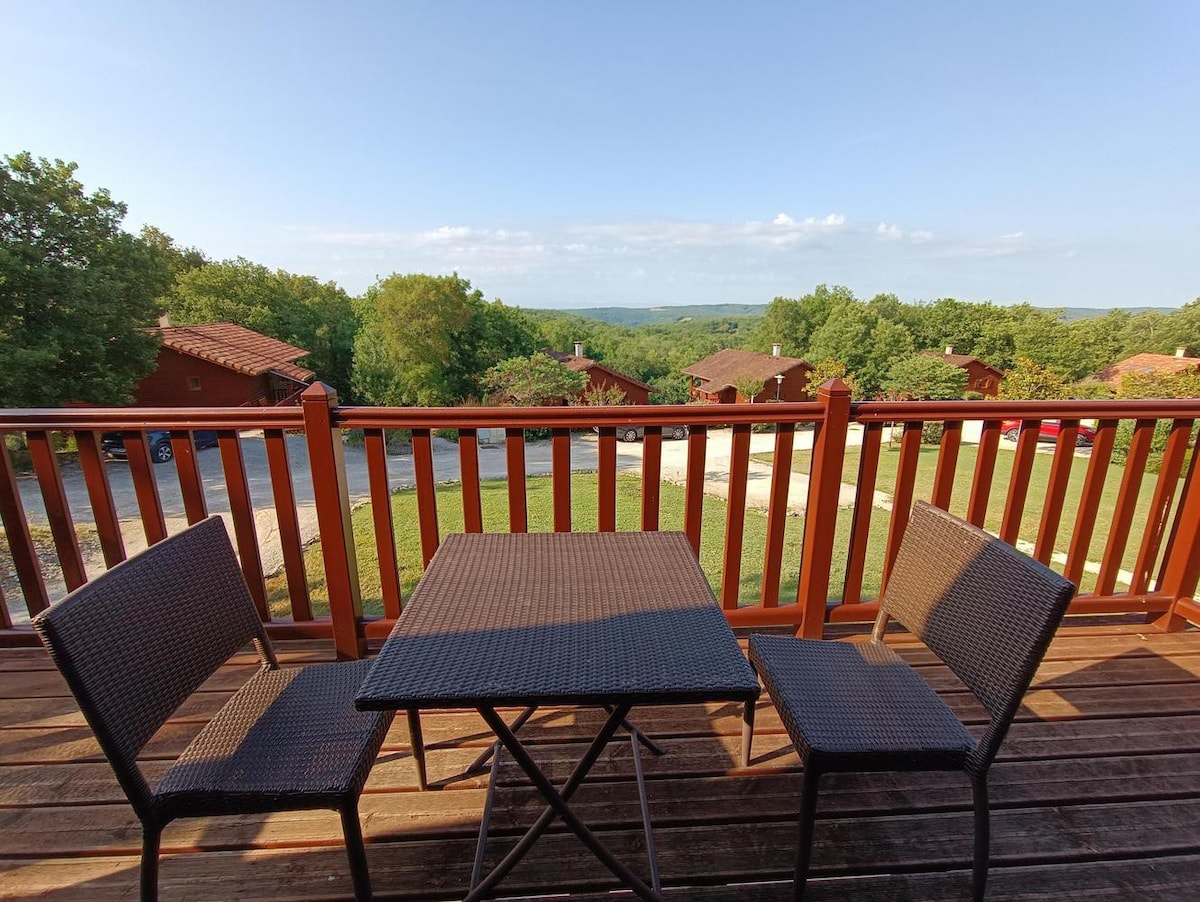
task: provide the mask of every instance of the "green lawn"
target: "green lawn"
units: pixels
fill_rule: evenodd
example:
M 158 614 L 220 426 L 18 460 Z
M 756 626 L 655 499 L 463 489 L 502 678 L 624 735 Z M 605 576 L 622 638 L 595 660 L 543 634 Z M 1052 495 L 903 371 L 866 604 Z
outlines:
M 1020 538 L 1032 543 L 1036 539 L 1048 486 L 1052 455 L 1039 450 L 1035 456 L 1019 533 Z M 1088 557 L 1091 562 L 1099 562 L 1102 557 L 1125 468 L 1109 465 Z M 987 530 L 999 532 L 1015 457 L 1014 450 L 1001 447 L 998 453 L 985 523 Z M 1068 549 L 1089 460 L 1085 455 L 1073 458 L 1070 482 L 1054 550 L 1065 554 Z M 979 446 L 965 443 L 960 448 L 950 509 L 956 515 L 965 516 Z M 1134 566 L 1143 528 L 1147 520 L 1157 474 L 1143 474 L 1134 521 L 1121 566 L 1128 571 Z M 921 446 L 913 497 L 927 499 L 931 497 L 938 453 L 938 446 Z M 876 489 L 890 497 L 894 490 L 899 459 L 899 445 L 881 447 Z M 890 516 L 888 512 L 874 508 L 872 516 L 871 546 L 885 542 Z M 857 481 L 860 456 L 859 447 L 846 448 L 842 480 L 852 484 Z M 794 453 L 793 470 L 808 473 L 811 466 L 811 452 L 806 450 Z M 1095 584 L 1095 573 L 1084 572 L 1081 589 L 1088 592 Z M 771 464 L 772 454 L 753 455 L 756 459 Z M 847 518 L 850 514 L 844 510 L 838 520 Z M 1051 564 L 1059 571 L 1062 564 Z M 864 597 L 871 595 L 864 586 Z

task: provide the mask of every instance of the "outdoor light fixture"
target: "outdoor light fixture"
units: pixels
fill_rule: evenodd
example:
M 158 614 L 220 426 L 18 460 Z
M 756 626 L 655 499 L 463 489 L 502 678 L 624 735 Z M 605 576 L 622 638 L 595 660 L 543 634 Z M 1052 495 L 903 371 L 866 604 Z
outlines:
M 775 396 L 775 400 L 778 401 L 780 400 L 780 392 L 782 383 L 784 378 L 783 374 L 776 374 L 774 378 L 777 384 Z

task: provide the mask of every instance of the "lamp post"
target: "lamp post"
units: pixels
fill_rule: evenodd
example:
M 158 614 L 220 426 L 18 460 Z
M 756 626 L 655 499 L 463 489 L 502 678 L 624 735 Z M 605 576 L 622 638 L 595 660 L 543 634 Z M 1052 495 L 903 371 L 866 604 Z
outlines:
M 782 383 L 784 378 L 783 374 L 776 374 L 774 378 L 776 382 L 776 386 L 775 401 L 779 402 L 780 398 L 780 392 Z

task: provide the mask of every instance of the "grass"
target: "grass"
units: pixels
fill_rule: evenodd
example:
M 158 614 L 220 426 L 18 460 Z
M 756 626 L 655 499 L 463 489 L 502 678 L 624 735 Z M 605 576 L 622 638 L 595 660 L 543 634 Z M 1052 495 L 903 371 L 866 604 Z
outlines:
M 403 598 L 408 599 L 422 572 L 415 490 L 394 492 L 391 499 Z M 382 595 L 370 504 L 363 506 L 352 512 L 356 553 L 365 612 L 382 613 Z M 766 512 L 750 510 L 745 513 L 742 564 L 739 595 L 743 604 L 759 601 L 766 536 Z M 723 499 L 708 494 L 704 499 L 700 563 L 716 594 L 722 570 L 727 505 Z M 573 530 L 596 531 L 598 522 L 596 473 L 578 473 L 572 477 Z M 530 477 L 527 482 L 528 531 L 549 532 L 553 529 L 552 486 L 550 477 Z M 507 482 L 502 479 L 481 481 L 481 499 L 485 532 L 508 532 Z M 790 516 L 786 526 L 781 598 L 784 603 L 795 598 L 804 518 Z M 617 478 L 617 529 L 623 532 L 640 530 L 641 478 L 623 474 Z M 446 483 L 436 486 L 440 534 L 463 531 L 460 483 Z M 306 549 L 305 558 L 314 615 L 329 612 L 319 541 Z M 680 486 L 663 483 L 660 498 L 660 530 L 683 530 L 684 489 Z M 287 588 L 282 573 L 267 580 L 274 615 L 288 617 Z
M 1034 543 L 1041 523 L 1052 461 L 1052 454 L 1040 452 L 1035 455 L 1018 535 L 1020 539 Z M 1120 465 L 1109 465 L 1105 480 L 1096 525 L 1089 548 L 1088 561 L 1099 562 L 1103 556 L 1124 470 Z M 1085 456 L 1075 456 L 1054 551 L 1067 553 L 1090 459 Z M 998 453 L 984 526 L 991 532 L 999 532 L 1016 453 L 1002 446 Z M 1157 474 L 1144 474 L 1128 543 L 1122 558 L 1122 569 L 1133 570 L 1144 526 L 1148 519 Z M 960 449 L 950 507 L 952 513 L 965 516 L 973 479 L 978 445 L 964 444 Z M 929 499 L 932 495 L 938 452 L 938 446 L 921 446 L 913 497 Z M 899 461 L 899 448 L 884 444 L 881 450 L 876 489 L 890 497 L 894 489 Z M 872 514 L 871 545 L 886 541 L 890 512 L 874 508 Z M 850 484 L 857 483 L 861 449 L 851 447 L 846 449 L 842 480 Z M 811 450 L 794 453 L 793 470 L 808 473 L 811 465 Z M 1095 573 L 1085 572 L 1082 578 L 1081 591 L 1090 591 L 1095 585 Z M 770 463 L 772 454 L 759 454 L 754 458 Z M 847 509 L 839 513 L 839 520 L 850 517 Z M 1062 570 L 1062 563 L 1051 563 L 1055 569 Z M 874 569 L 869 565 L 866 572 L 870 575 Z M 864 586 L 864 598 L 870 596 Z

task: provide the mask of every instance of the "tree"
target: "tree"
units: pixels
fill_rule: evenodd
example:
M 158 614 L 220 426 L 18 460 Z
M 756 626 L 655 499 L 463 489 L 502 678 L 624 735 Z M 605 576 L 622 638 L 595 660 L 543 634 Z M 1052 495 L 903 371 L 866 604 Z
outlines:
M 889 398 L 899 400 L 958 400 L 962 398 L 968 382 L 968 374 L 961 368 L 948 364 L 938 358 L 922 355 L 917 355 L 894 363 L 882 385 Z
M 826 359 L 816 364 L 807 377 L 806 390 L 811 397 L 815 398 L 819 388 L 826 383 L 835 379 L 842 381 L 850 391 L 853 400 L 861 400 L 863 396 L 857 377 L 846 366 L 843 362 L 832 359 Z
M 321 283 L 316 278 L 270 269 L 242 258 L 190 267 L 177 275 L 175 284 L 164 300 L 175 324 L 230 322 L 308 350 L 304 365 L 337 390 L 342 401 L 354 401 L 351 380 L 354 339 L 358 325 L 349 296 L 333 282 Z
M 127 404 L 138 381 L 155 366 L 158 340 L 144 328 L 154 324 L 161 311 L 155 299 L 169 287 L 171 276 L 166 257 L 157 246 L 120 229 L 127 208 L 102 188 L 89 195 L 74 177 L 77 164 L 32 157 L 27 151 L 0 162 L 0 360 L 0 397 L 7 406 L 55 406 L 71 401 L 105 404 Z
M 1200 373 L 1192 372 L 1175 373 L 1161 372 L 1152 372 L 1141 374 L 1128 374 L 1122 380 L 1115 397 L 1126 399 L 1155 398 L 1200 398 Z M 1156 423 L 1151 445 L 1150 470 L 1157 470 L 1172 427 L 1172 420 L 1160 419 Z M 1113 460 L 1121 464 L 1126 460 L 1133 436 L 1134 422 L 1130 420 L 1121 420 L 1114 437 Z M 1194 426 L 1189 443 L 1195 442 L 1197 430 Z
M 564 400 L 579 397 L 588 385 L 589 380 L 586 374 L 569 369 L 545 353 L 538 352 L 528 357 L 512 357 L 488 369 L 483 379 L 483 387 L 498 394 L 506 401 L 518 406 L 543 406 L 560 405 Z
M 1020 357 L 1008 371 L 1001 382 L 996 398 L 1001 399 L 1024 400 L 1057 400 L 1071 398 L 1071 388 L 1065 376 L 1049 367 L 1043 366 L 1026 357 Z
M 738 398 L 753 403 L 755 398 L 762 393 L 765 387 L 765 382 L 760 378 L 752 376 L 742 376 L 734 380 L 733 384 Z
M 609 385 L 588 385 L 579 396 L 569 399 L 570 406 L 618 406 L 628 404 L 627 394 L 618 386 L 614 384 Z
M 374 284 L 356 304 L 361 326 L 355 340 L 355 357 L 352 382 L 356 391 L 369 403 L 400 406 L 453 404 L 483 393 L 481 378 L 486 369 L 511 357 L 529 355 L 537 348 L 538 336 L 520 312 L 497 301 L 485 302 L 480 291 L 472 289 L 469 281 L 456 276 L 404 275 L 395 274 Z

